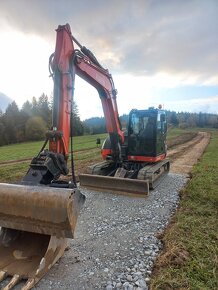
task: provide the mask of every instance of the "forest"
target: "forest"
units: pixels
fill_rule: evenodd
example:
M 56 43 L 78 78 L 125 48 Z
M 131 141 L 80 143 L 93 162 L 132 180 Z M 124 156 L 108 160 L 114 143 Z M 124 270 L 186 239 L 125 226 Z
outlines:
M 0 146 L 16 143 L 31 141 L 43 140 L 44 137 L 47 130 L 51 128 L 52 118 L 52 104 L 49 99 L 48 95 L 42 94 L 38 99 L 33 97 L 31 102 L 26 100 L 21 109 L 19 109 L 15 101 L 11 102 L 3 113 L 0 109 Z M 205 113 L 195 113 L 167 111 L 167 120 L 169 126 L 175 126 L 184 129 L 194 127 L 198 127 L 202 128 L 206 127 L 213 128 L 218 128 L 218 115 Z M 98 134 L 106 132 L 104 117 L 94 117 L 81 121 L 78 108 L 74 101 L 72 116 L 72 131 L 74 136 L 77 136 L 87 134 Z M 128 121 L 128 115 L 126 114 L 119 117 L 123 128 L 126 128 Z
M 27 100 L 23 105 L 21 109 L 19 109 L 15 101 L 9 104 L 5 111 L 5 112 L 0 111 L 0 146 L 5 145 L 22 142 L 31 141 L 43 140 L 45 136 L 46 131 L 51 128 L 52 120 L 52 104 L 49 100 L 49 96 L 42 94 L 38 99 L 33 97 L 31 102 Z M 74 103 L 72 116 L 73 124 L 73 129 L 74 135 L 83 135 L 83 125 L 80 119 L 76 103 L 75 105 Z

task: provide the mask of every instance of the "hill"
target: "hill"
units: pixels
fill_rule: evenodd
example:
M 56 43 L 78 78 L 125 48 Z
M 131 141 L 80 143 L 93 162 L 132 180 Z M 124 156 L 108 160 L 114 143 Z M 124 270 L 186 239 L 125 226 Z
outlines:
M 0 110 L 2 110 L 4 112 L 8 105 L 9 104 L 13 101 L 13 100 L 4 94 L 0 92 Z

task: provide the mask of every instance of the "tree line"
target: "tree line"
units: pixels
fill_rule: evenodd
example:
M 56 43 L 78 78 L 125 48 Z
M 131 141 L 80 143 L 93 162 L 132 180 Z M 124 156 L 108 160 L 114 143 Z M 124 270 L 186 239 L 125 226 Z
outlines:
M 202 128 L 206 127 L 211 128 L 218 128 L 218 115 L 216 114 L 202 113 L 203 112 L 198 113 L 194 113 L 182 112 L 177 113 L 174 111 L 166 111 L 167 116 L 167 120 L 168 126 L 173 126 L 178 127 L 182 129 L 190 128 L 194 127 L 198 127 Z M 105 133 L 106 132 L 105 123 L 105 119 L 102 117 L 94 117 L 89 119 L 88 119 L 83 122 L 85 130 L 86 133 L 91 134 Z M 122 128 L 127 128 L 128 124 L 128 116 L 129 115 L 125 114 L 119 117 L 121 122 Z
M 20 110 L 15 102 L 11 102 L 4 113 L 0 109 L 0 146 L 15 143 L 30 141 L 43 140 L 45 136 L 46 131 L 51 128 L 52 122 L 52 103 L 47 95 L 43 94 L 37 99 L 33 96 L 32 101 L 26 101 Z M 218 128 L 218 115 L 205 113 L 194 113 L 167 111 L 167 121 L 169 125 L 176 126 L 184 129 L 191 127 L 205 127 Z M 98 134 L 106 132 L 105 120 L 104 117 L 95 117 L 87 119 L 83 121 L 80 120 L 79 111 L 75 102 L 73 103 L 72 122 L 72 134 L 75 136 L 86 134 Z M 126 114 L 119 117 L 123 128 L 126 128 L 128 123 L 128 115 Z
M 42 140 L 45 138 L 45 134 L 48 129 L 51 129 L 52 121 L 52 103 L 47 95 L 43 94 L 37 99 L 33 97 L 31 102 L 27 100 L 23 105 L 21 109 L 19 109 L 15 101 L 8 105 L 4 114 L 0 109 L 0 146 L 14 143 L 18 143 L 28 141 L 33 141 Z M 72 117 L 73 131 L 74 135 L 84 135 L 83 125 L 80 119 L 77 106 L 74 102 Z
M 168 124 L 170 124 L 178 127 L 183 129 L 195 127 L 205 128 L 203 127 L 212 128 L 218 128 L 218 115 L 216 114 L 202 113 L 203 112 L 198 113 L 194 113 L 182 112 L 177 113 L 174 111 L 167 111 L 167 118 Z

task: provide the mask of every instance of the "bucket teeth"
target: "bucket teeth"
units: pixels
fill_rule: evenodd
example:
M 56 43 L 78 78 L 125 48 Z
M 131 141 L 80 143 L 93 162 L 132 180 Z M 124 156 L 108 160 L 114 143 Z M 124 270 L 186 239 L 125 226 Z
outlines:
M 58 260 L 63 255 L 65 250 L 68 245 L 68 239 L 59 238 L 52 236 L 37 234 L 36 233 L 11 231 L 3 230 L 1 235 L 11 242 L 6 247 L 0 239 L 0 280 L 4 280 L 8 276 L 12 277 L 10 281 L 5 282 L 4 286 L 0 284 L 0 290 L 7 290 L 11 289 L 22 280 L 25 280 L 25 284 L 19 285 L 21 290 L 29 290 L 33 288 Z
M 13 288 L 20 280 L 21 279 L 19 275 L 15 274 L 12 278 L 10 282 L 9 281 L 8 285 L 7 285 L 1 290 L 9 290 Z
M 0 282 L 1 282 L 7 277 L 7 273 L 4 271 L 0 271 Z
M 25 285 L 20 289 L 23 290 L 28 290 L 32 289 L 33 285 L 34 287 L 35 281 L 34 279 L 28 279 L 28 280 Z

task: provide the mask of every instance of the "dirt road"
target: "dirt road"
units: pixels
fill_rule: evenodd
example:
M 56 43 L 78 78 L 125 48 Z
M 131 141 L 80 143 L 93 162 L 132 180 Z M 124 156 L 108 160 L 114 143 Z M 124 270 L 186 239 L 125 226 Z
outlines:
M 210 133 L 204 132 L 199 132 L 197 136 L 191 140 L 183 144 L 181 144 L 175 147 L 175 148 L 168 151 L 168 158 L 170 158 L 171 162 L 171 167 L 170 172 L 175 173 L 185 174 L 189 174 L 190 173 L 193 166 L 197 163 L 199 158 L 200 158 L 208 144 L 210 140 Z

